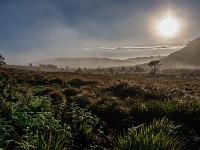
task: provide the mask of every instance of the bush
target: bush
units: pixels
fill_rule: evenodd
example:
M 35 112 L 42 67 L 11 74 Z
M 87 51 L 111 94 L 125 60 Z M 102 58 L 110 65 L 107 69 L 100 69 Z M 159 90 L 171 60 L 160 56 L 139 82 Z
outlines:
M 36 91 L 34 94 L 34 95 L 39 96 L 41 96 L 48 95 L 48 94 L 53 92 L 55 90 L 52 88 L 44 88 L 44 89 Z
M 63 94 L 64 93 L 58 92 L 60 91 L 57 91 L 49 93 L 50 98 L 51 97 L 53 105 L 54 104 L 62 103 L 63 102 L 65 98 Z
M 48 80 L 50 79 L 43 77 L 45 76 L 40 75 L 36 75 L 33 77 L 35 78 L 27 82 L 33 85 L 48 85 L 50 81 Z
M 8 148 L 9 143 L 13 142 L 11 141 L 13 140 L 9 140 L 12 138 L 12 135 L 14 131 L 14 127 L 8 124 L 8 122 L 4 121 L 1 117 L 0 119 L 0 149 L 4 147 L 7 148 Z
M 63 94 L 68 98 L 72 96 L 76 96 L 78 94 L 78 90 L 74 88 L 65 88 L 67 89 L 63 89 Z
M 90 102 L 87 95 L 82 95 L 75 97 L 73 100 L 81 107 L 85 107 L 85 106 L 90 104 Z
M 64 118 L 66 119 L 62 121 L 64 122 L 71 125 L 71 131 L 73 139 L 73 144 L 72 149 L 88 149 L 91 147 L 98 146 L 96 147 L 103 146 L 101 147 L 107 146 L 105 147 L 110 147 L 111 145 L 110 141 L 108 141 L 108 137 L 105 135 L 104 134 L 103 128 L 99 118 L 87 110 L 79 107 L 76 103 L 72 103 L 68 105 L 67 106 Z
M 94 105 L 91 107 L 90 108 L 91 111 L 99 117 L 103 119 L 107 124 L 109 128 L 110 128 L 115 132 L 119 133 L 119 132 L 124 130 L 125 129 L 126 129 L 132 125 L 134 121 L 130 115 L 130 114 L 126 109 L 120 108 L 121 107 L 117 106 L 117 103 L 114 102 L 110 104 L 102 104 Z
M 57 78 L 50 80 L 50 84 L 54 84 L 63 85 L 64 83 L 64 81 L 60 78 Z
M 133 85 L 131 86 L 126 83 L 121 83 L 110 87 L 107 89 L 105 90 L 108 92 L 110 92 L 115 95 L 121 98 L 124 98 L 132 96 L 136 96 L 140 94 L 141 94 L 141 88 L 139 86 L 135 85 Z
M 95 82 L 92 82 L 84 81 L 78 78 L 74 78 L 76 79 L 73 79 L 67 82 L 67 84 L 71 85 L 73 87 L 81 87 L 81 86 L 93 84 Z
M 60 150 L 66 147 L 67 144 L 71 143 L 71 131 L 69 125 L 63 124 L 57 119 L 52 116 L 54 116 L 52 112 L 51 105 L 51 99 L 47 97 L 23 96 L 25 97 L 17 102 L 4 102 L 3 107 L 4 109 L 8 107 L 12 110 L 5 116 L 4 115 L 5 119 L 0 118 L 0 148 L 13 149 L 50 149 L 55 149 Z M 31 99 L 27 104 L 26 98 Z M 1 117 L 2 117 L 2 112 L 0 113 Z

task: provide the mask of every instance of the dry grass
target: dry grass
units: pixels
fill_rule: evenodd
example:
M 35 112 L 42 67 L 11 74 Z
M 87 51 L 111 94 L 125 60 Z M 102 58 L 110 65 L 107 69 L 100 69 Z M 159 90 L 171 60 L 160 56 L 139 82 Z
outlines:
M 200 133 L 199 127 L 200 123 L 198 118 L 200 117 L 200 76 L 191 76 L 190 74 L 180 75 L 167 75 L 167 74 L 152 76 L 148 74 L 91 74 L 77 73 L 55 72 L 27 71 L 23 70 L 7 69 L 0 69 L 0 74 L 3 73 L 7 75 L 9 79 L 8 82 L 15 86 L 15 89 L 22 93 L 29 94 L 33 93 L 33 95 L 40 96 L 49 96 L 52 100 L 52 105 L 58 105 L 64 103 L 69 103 L 76 102 L 80 107 L 89 109 L 94 114 L 98 116 L 115 135 L 126 130 L 133 125 L 138 125 L 142 123 L 151 123 L 152 119 L 166 117 L 179 124 L 180 123 L 186 126 L 187 130 L 191 130 L 193 135 L 199 137 Z M 198 138 L 194 139 L 190 140 L 194 142 Z M 193 143 L 197 147 L 197 146 Z

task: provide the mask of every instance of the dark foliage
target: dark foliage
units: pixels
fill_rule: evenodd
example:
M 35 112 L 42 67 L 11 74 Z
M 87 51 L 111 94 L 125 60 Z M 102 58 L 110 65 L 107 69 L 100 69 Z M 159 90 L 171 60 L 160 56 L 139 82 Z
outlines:
M 0 147 L 6 150 L 15 149 L 47 149 L 45 150 L 58 149 L 142 149 L 166 149 L 166 144 L 173 149 L 183 149 L 183 144 L 186 150 L 200 149 L 200 132 L 199 128 L 200 124 L 200 104 L 198 100 L 200 91 L 199 87 L 200 81 L 197 76 L 186 75 L 182 76 L 160 75 L 156 76 L 135 74 L 136 75 L 108 75 L 90 75 L 74 73 L 51 73 L 26 71 L 2 68 L 0 71 L 0 136 Z
M 74 78 L 76 79 L 73 79 L 67 82 L 67 84 L 68 84 L 73 87 L 81 87 L 82 86 L 94 84 L 94 82 L 90 82 L 82 80 L 78 78 Z

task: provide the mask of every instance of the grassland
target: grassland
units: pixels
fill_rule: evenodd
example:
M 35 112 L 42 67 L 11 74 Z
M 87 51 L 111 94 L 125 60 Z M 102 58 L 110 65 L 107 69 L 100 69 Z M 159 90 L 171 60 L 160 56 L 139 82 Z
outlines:
M 153 76 L 146 74 L 117 74 L 111 73 L 103 74 L 81 73 L 53 72 L 27 71 L 14 69 L 2 68 L 0 71 L 1 80 L 0 81 L 1 90 L 0 95 L 0 148 L 7 149 L 37 149 L 41 150 L 80 149 L 99 149 L 150 150 L 158 149 L 162 150 L 183 149 L 200 149 L 200 78 L 199 74 L 182 74 L 170 75 L 165 74 Z

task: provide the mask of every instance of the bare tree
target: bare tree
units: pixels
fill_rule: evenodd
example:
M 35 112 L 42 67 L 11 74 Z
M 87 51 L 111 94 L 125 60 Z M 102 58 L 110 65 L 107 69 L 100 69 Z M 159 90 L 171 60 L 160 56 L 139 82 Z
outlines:
M 6 59 L 1 55 L 0 56 L 0 68 L 1 66 L 6 64 L 4 60 Z
M 155 75 L 157 72 L 158 74 L 160 70 L 159 70 L 161 65 L 159 60 L 154 60 L 156 61 L 152 61 L 148 63 L 148 65 L 151 69 L 151 70 L 150 74 Z

